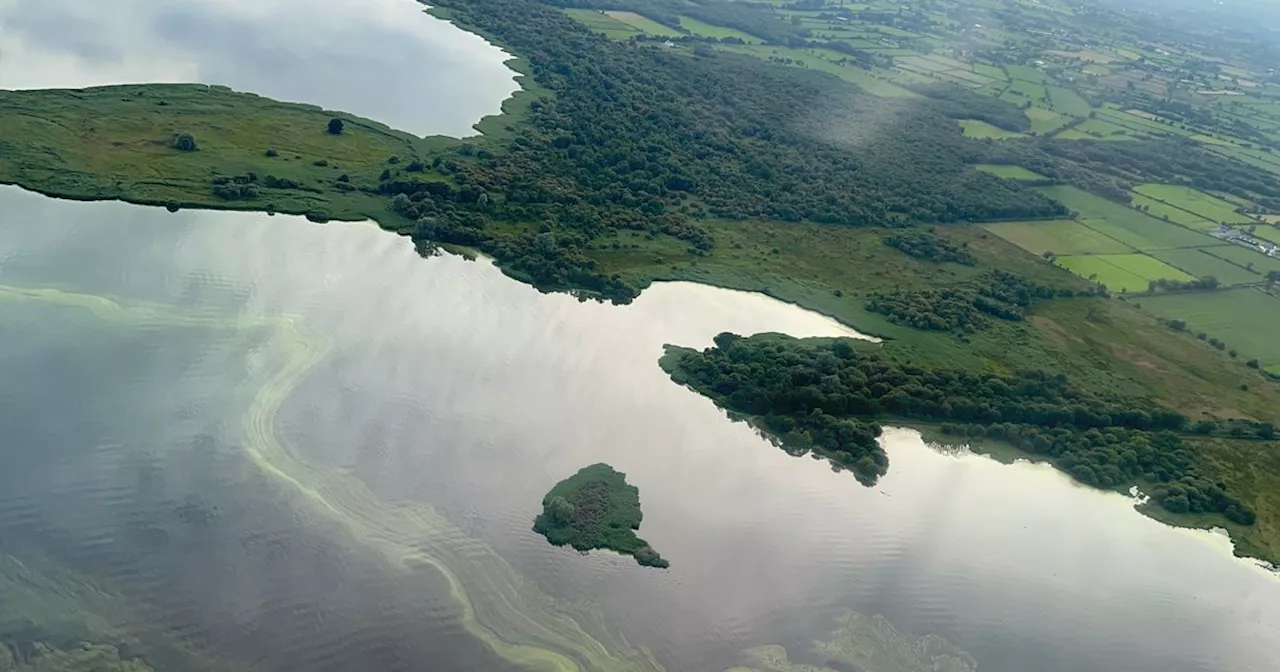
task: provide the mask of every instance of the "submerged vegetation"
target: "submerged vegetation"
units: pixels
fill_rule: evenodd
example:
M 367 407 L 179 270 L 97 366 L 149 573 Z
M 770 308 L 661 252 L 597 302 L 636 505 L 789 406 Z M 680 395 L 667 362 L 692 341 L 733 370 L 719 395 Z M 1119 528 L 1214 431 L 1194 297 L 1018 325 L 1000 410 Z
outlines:
M 606 549 L 633 556 L 640 565 L 665 568 L 670 565 L 648 543 L 636 536 L 642 517 L 638 489 L 626 483 L 625 475 L 602 463 L 585 467 L 553 487 L 543 500 L 543 512 L 535 519 L 534 530 L 543 535 L 553 544 L 560 546 L 569 545 L 580 551 Z
M 882 616 L 846 611 L 837 618 L 836 627 L 829 640 L 814 641 L 812 653 L 825 662 L 820 666 L 791 661 L 787 649 L 778 645 L 755 647 L 744 652 L 744 666 L 733 668 L 727 672 L 837 672 L 847 670 L 865 670 L 877 672 L 975 672 L 978 668 L 977 662 L 968 653 L 944 638 L 934 635 L 916 637 L 897 631 L 889 621 Z

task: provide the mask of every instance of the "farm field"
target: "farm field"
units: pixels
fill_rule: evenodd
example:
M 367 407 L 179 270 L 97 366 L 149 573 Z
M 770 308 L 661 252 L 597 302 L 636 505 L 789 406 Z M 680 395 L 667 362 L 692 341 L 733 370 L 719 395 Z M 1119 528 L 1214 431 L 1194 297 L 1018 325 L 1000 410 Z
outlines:
M 604 34 L 611 39 L 626 40 L 644 33 L 640 29 L 616 19 L 600 11 L 591 9 L 564 9 L 565 13 L 590 29 Z
M 1050 86 L 1047 90 L 1054 111 L 1063 114 L 1076 117 L 1086 117 L 1092 110 L 1092 106 L 1074 91 L 1062 87 Z
M 1235 212 L 1235 207 L 1226 201 L 1186 186 L 1155 184 L 1143 184 L 1133 190 L 1139 194 L 1201 216 L 1212 221 L 1222 223 L 1244 223 L 1252 221 L 1248 216 Z
M 1150 252 L 1151 256 L 1201 279 L 1208 277 L 1216 278 L 1221 284 L 1229 286 L 1258 283 L 1264 281 L 1261 274 L 1211 254 L 1207 251 L 1216 248 L 1183 248 Z
M 1218 226 L 1218 222 L 1209 219 L 1166 203 L 1148 197 L 1135 192 L 1132 203 L 1137 206 L 1143 206 L 1149 215 L 1198 230 L 1215 230 Z
M 1033 106 L 1025 110 L 1025 113 L 1031 121 L 1031 130 L 1036 133 L 1041 134 L 1048 134 L 1061 128 L 1072 121 L 1069 117 L 1057 113 L 1037 106 Z
M 1280 340 L 1274 336 L 1280 329 L 1280 300 L 1255 288 L 1239 288 L 1212 292 L 1171 293 L 1142 298 L 1141 304 L 1144 309 L 1166 319 L 1178 319 L 1186 321 L 1188 331 L 1195 333 L 1203 332 L 1226 343 L 1227 348 L 1239 350 L 1241 358 L 1257 358 L 1264 367 L 1280 367 Z
M 695 35 L 717 39 L 730 38 L 738 38 L 749 44 L 758 44 L 762 42 L 760 38 L 735 29 L 706 23 L 689 17 L 679 17 L 680 24 L 684 29 Z
M 1039 174 L 1019 166 L 1011 165 L 980 164 L 973 166 L 977 169 L 1007 179 L 1030 181 L 1045 180 L 1045 176 Z
M 1072 255 L 1057 257 L 1055 263 L 1082 277 L 1104 285 L 1112 292 L 1141 292 L 1147 290 L 1150 281 L 1159 279 L 1190 280 L 1194 278 L 1151 257 L 1141 254 L 1115 254 L 1113 255 Z
M 1251 268 L 1263 274 L 1272 271 L 1280 271 L 1280 259 L 1269 257 L 1255 250 L 1237 245 L 1231 244 L 1209 248 L 1205 251 L 1215 256 L 1232 262 L 1244 267 Z
M 632 27 L 641 32 L 652 35 L 668 37 L 680 37 L 682 34 L 674 29 L 659 23 L 640 14 L 628 11 L 606 10 L 605 15 L 624 24 Z
M 1107 200 L 1074 187 L 1064 186 L 1036 188 L 1041 192 L 1060 202 L 1079 213 L 1084 224 L 1098 231 L 1140 251 L 1186 247 L 1199 247 L 1218 244 L 1219 240 L 1186 228 L 1154 218 L 1124 205 Z
M 1046 252 L 1063 255 L 1126 254 L 1135 250 L 1076 221 L 1068 220 L 1027 222 L 1001 222 L 983 225 L 987 231 L 1036 255 L 1042 255 Z

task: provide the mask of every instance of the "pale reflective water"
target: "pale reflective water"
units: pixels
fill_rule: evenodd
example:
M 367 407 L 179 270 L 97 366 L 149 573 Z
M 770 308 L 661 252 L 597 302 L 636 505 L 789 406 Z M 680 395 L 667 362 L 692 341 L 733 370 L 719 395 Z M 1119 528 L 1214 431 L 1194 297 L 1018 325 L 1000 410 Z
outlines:
M 310 103 L 375 119 L 398 129 L 418 134 L 473 135 L 472 125 L 485 115 L 498 113 L 502 101 L 515 90 L 514 73 L 502 63 L 508 56 L 482 39 L 424 13 L 424 6 L 413 0 L 0 0 L 0 89 L 73 88 L 113 84 L 167 82 L 219 84 L 281 100 Z
M 60 202 L 0 188 L 0 286 L 26 288 L 25 300 L 0 291 L 0 425 L 6 469 L 0 471 L 0 552 L 75 569 L 128 599 L 107 611 L 147 641 L 177 641 L 242 670 L 492 670 L 513 667 L 475 637 L 441 573 L 404 566 L 401 536 L 421 539 L 456 579 L 484 622 L 503 594 L 529 613 L 571 615 L 610 647 L 645 646 L 667 670 L 723 670 L 740 662 L 743 648 L 778 643 L 812 664 L 809 642 L 826 637 L 842 609 L 885 615 L 902 633 L 942 635 L 969 652 L 984 671 L 1272 670 L 1280 647 L 1280 580 L 1231 554 L 1221 536 L 1166 527 L 1135 514 L 1127 498 L 1078 487 L 1051 468 L 929 450 L 910 430 L 888 432 L 889 475 L 871 489 L 815 460 L 790 458 L 692 392 L 672 384 L 655 364 L 664 342 L 704 347 L 719 330 L 832 335 L 848 331 L 825 319 L 763 297 L 684 284 L 657 285 L 628 308 L 581 302 L 511 282 L 485 262 L 416 257 L 407 241 L 362 224 L 316 225 L 290 218 Z M 654 571 L 609 554 L 582 555 L 549 546 L 529 528 L 545 490 L 565 475 L 596 460 L 612 463 L 640 488 L 645 515 L 641 534 L 673 562 L 669 571 Z M 300 462 L 258 461 L 261 440 L 245 422 L 282 366 L 270 320 L 287 315 L 328 346 L 279 401 L 275 431 Z M 427 527 L 394 513 L 429 503 L 452 527 Z M 86 309 L 80 295 L 112 296 L 122 309 Z

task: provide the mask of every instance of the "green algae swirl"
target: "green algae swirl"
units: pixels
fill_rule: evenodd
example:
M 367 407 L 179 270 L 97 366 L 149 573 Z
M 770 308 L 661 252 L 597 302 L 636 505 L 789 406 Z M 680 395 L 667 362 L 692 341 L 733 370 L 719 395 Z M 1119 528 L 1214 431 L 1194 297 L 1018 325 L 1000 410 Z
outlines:
M 586 607 L 558 603 L 522 577 L 488 545 L 465 534 L 426 504 L 392 505 L 380 500 L 363 482 L 339 470 L 306 462 L 275 430 L 276 415 L 287 397 L 328 352 L 331 344 L 322 336 L 306 329 L 296 317 L 213 316 L 161 304 L 121 300 L 52 288 L 26 288 L 0 285 L 0 301 L 35 301 L 91 311 L 96 318 L 110 322 L 141 325 L 265 331 L 269 337 L 261 347 L 282 362 L 252 397 L 242 420 L 247 458 L 268 478 L 305 505 L 318 519 L 339 525 L 351 542 L 382 557 L 408 581 L 418 578 L 422 569 L 431 569 L 444 579 L 465 629 L 503 659 L 525 669 L 550 672 L 662 670 L 649 651 L 631 645 L 605 629 L 601 615 Z

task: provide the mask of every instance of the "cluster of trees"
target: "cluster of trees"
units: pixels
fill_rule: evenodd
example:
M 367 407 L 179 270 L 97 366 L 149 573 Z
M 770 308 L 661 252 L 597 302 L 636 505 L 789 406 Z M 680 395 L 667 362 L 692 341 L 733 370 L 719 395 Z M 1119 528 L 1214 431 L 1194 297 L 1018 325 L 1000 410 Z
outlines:
M 216 176 L 211 180 L 213 194 L 224 200 L 250 200 L 257 199 L 260 195 L 258 184 L 258 176 L 254 173 L 250 172 L 245 174 L 232 176 Z
M 1148 286 L 1148 293 L 1155 293 L 1159 291 L 1174 292 L 1181 291 L 1214 290 L 1220 288 L 1220 283 L 1215 276 L 1206 276 L 1202 278 L 1184 281 L 1169 279 L 1161 279 L 1149 281 Z
M 972 266 L 976 261 L 966 246 L 956 246 L 947 239 L 931 230 L 927 231 L 916 230 L 892 234 L 882 239 L 887 246 L 897 249 L 910 256 L 937 262 L 952 262 Z
M 902 290 L 872 294 L 865 306 L 868 310 L 886 315 L 891 322 L 924 330 L 972 333 L 990 326 L 989 317 L 1013 322 L 1023 320 L 1026 310 L 1037 301 L 1062 296 L 1074 296 L 1078 293 L 1069 289 L 1057 289 L 1028 280 L 1015 274 L 999 270 L 990 270 L 983 273 L 970 285 L 950 288 Z
M 980 436 L 1008 442 L 1025 451 L 1048 456 L 1077 479 L 1103 488 L 1139 482 L 1154 484 L 1153 499 L 1172 512 L 1218 512 L 1241 524 L 1252 524 L 1254 512 L 1227 494 L 1224 487 L 1205 478 L 1193 450 L 1178 433 L 1189 429 L 1186 417 L 1140 399 L 1097 396 L 1074 385 L 1064 376 L 1029 370 L 1010 375 L 924 366 L 898 361 L 845 340 L 799 340 L 771 335 L 746 338 L 724 333 L 715 338 L 715 347 L 700 351 L 679 351 L 667 365 L 675 377 L 729 410 L 756 418 L 786 446 L 815 451 L 855 470 L 861 478 L 884 471 L 862 471 L 862 467 L 887 463 L 875 442 L 876 419 L 897 418 L 942 422 L 944 433 L 967 436 Z

